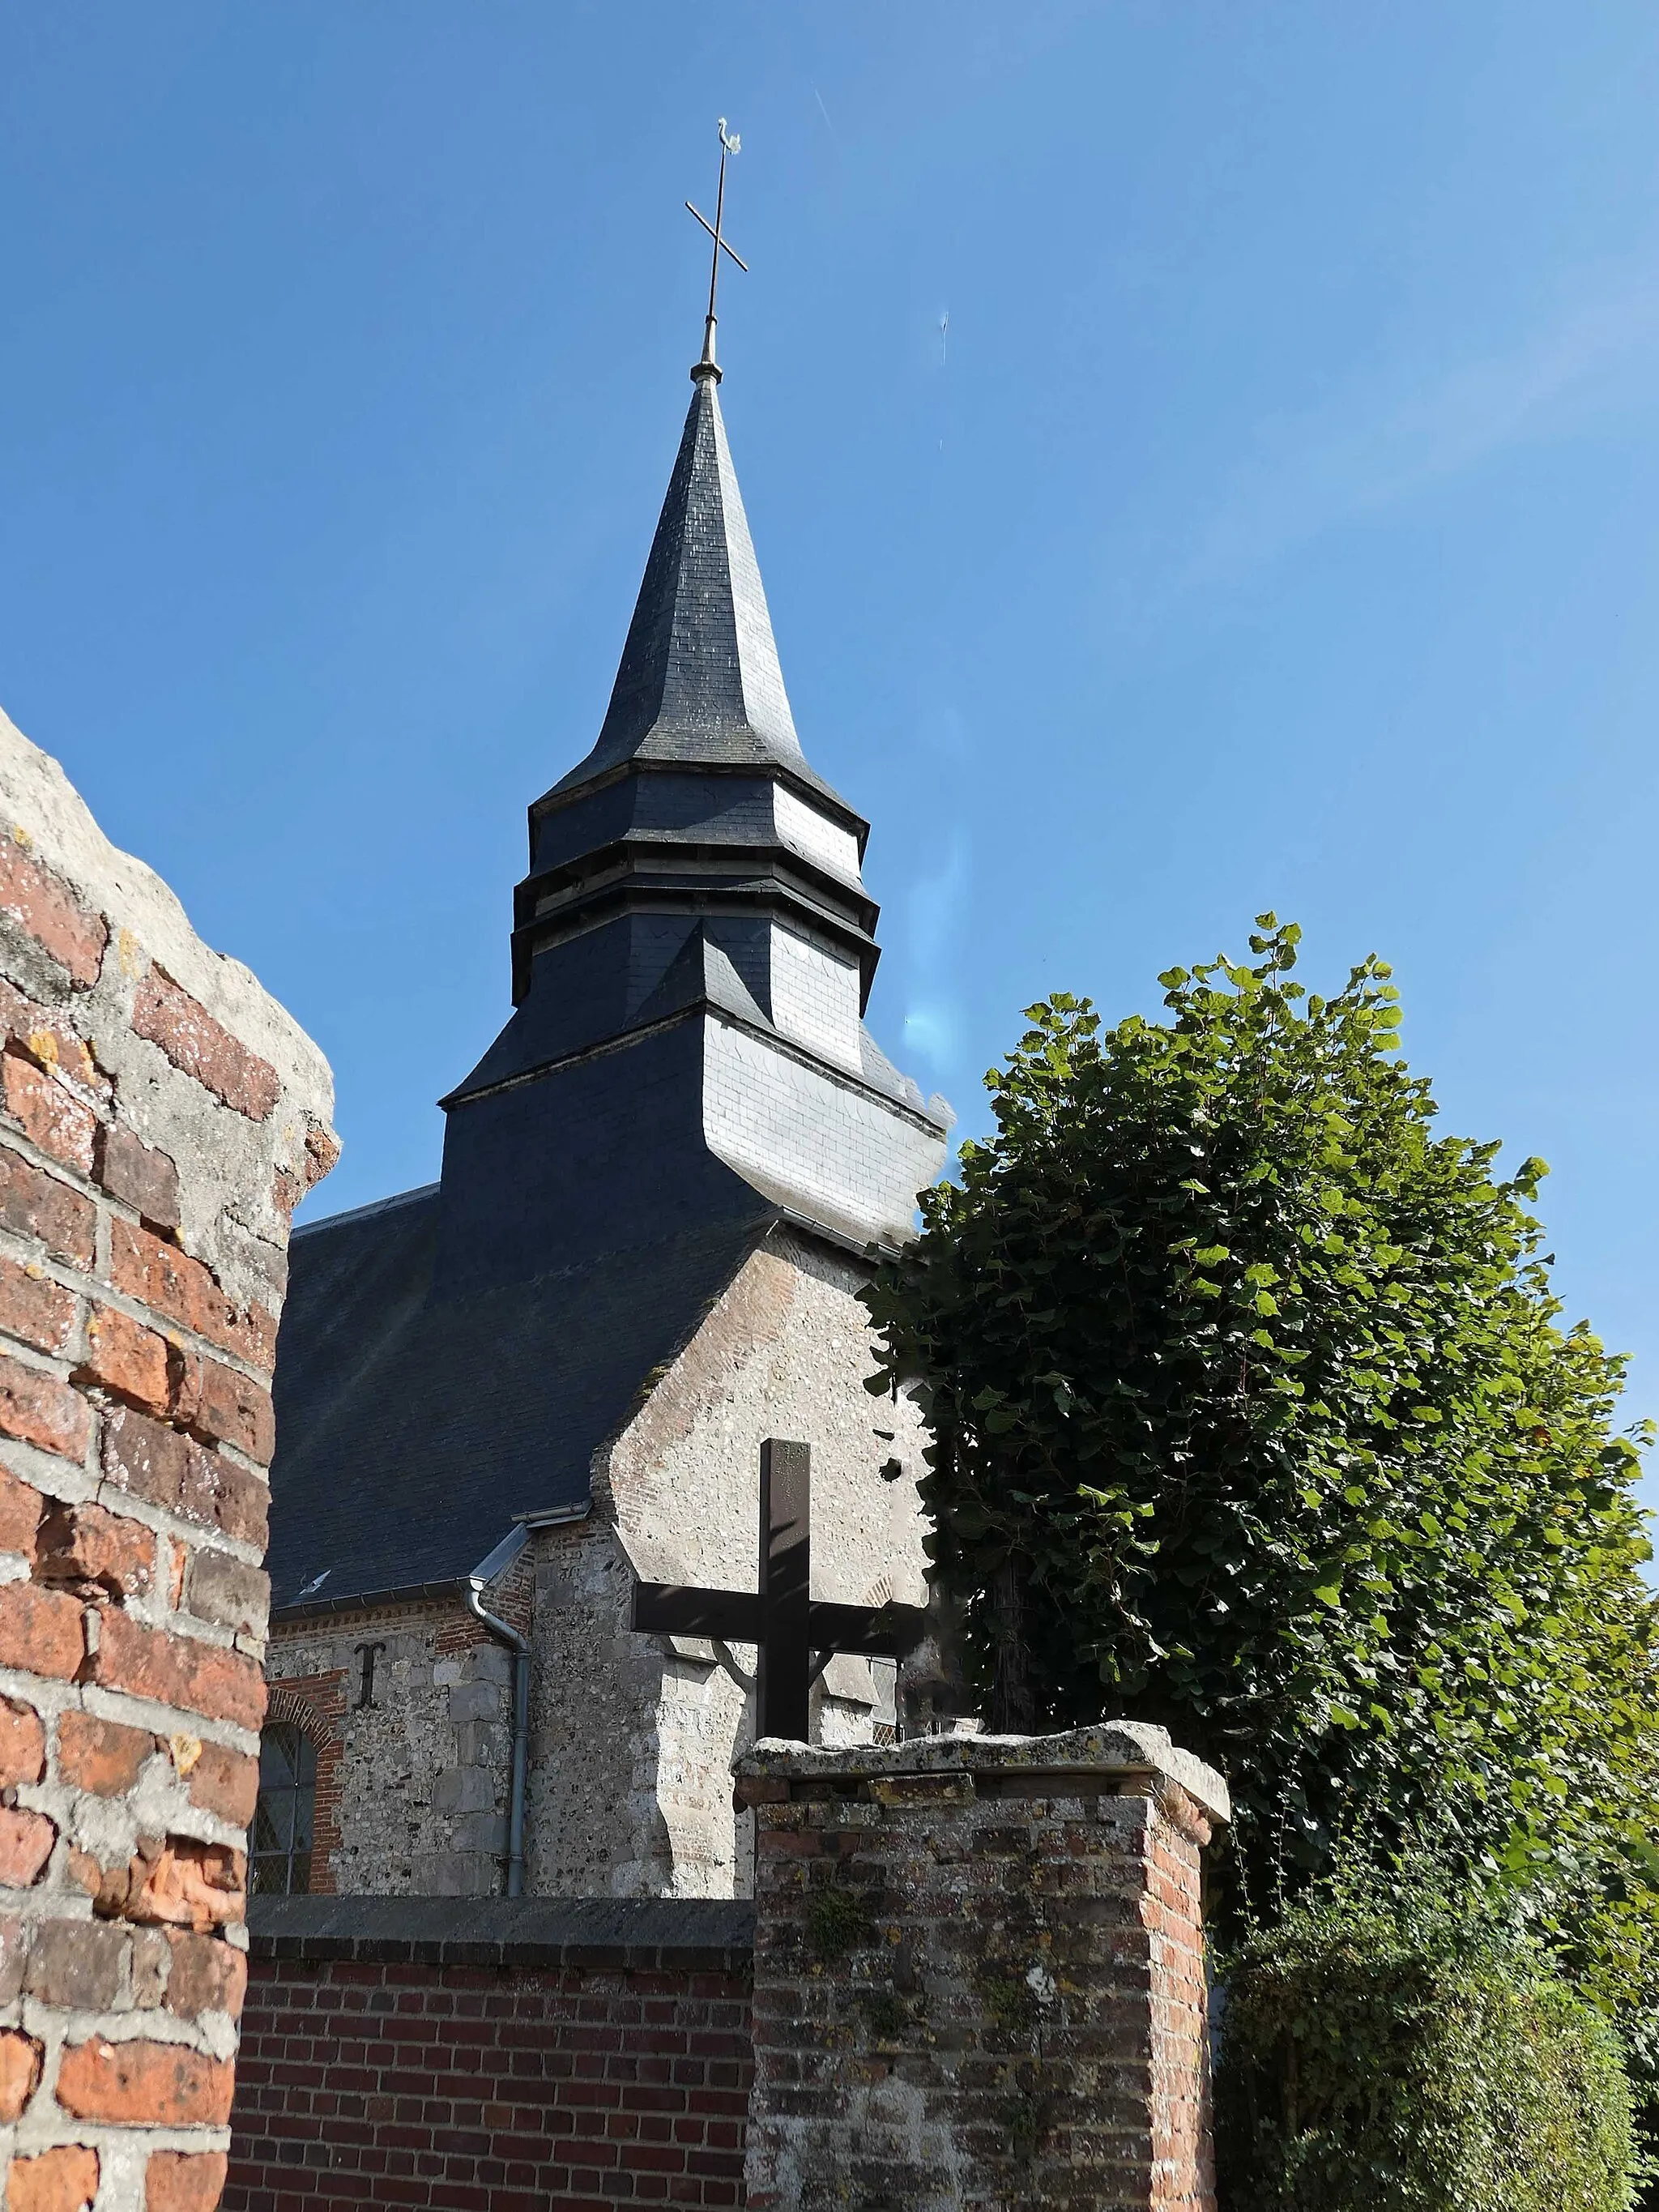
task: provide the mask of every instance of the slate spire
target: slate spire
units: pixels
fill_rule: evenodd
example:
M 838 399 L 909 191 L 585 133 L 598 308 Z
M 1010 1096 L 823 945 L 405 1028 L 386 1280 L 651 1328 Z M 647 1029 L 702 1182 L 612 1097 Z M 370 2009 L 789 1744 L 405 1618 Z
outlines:
M 717 396 L 718 370 L 706 359 L 691 371 L 696 386 L 600 735 L 591 753 L 554 788 L 567 791 L 630 760 L 720 768 L 785 768 L 803 781 L 817 785 L 804 758 L 787 695 L 769 611 Z

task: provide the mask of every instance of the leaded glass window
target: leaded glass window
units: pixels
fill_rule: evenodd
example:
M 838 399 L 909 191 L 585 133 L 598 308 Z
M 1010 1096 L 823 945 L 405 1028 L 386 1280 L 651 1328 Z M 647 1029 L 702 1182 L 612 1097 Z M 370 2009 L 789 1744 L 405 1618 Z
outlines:
M 251 1840 L 251 1889 L 257 1894 L 307 1893 L 310 1888 L 317 1763 L 315 1747 L 297 1728 L 280 1723 L 266 1728 L 261 1740 L 259 1789 Z

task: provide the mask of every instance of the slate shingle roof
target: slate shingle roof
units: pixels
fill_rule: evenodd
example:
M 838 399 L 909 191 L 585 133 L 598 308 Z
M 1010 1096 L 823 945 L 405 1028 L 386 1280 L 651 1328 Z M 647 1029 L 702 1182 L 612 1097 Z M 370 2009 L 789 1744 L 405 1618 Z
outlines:
M 317 1601 L 453 1580 L 465 1576 L 524 1514 L 586 1501 L 592 1452 L 622 1425 L 643 1384 L 689 1338 L 774 1218 L 758 1200 L 753 1216 L 715 1218 L 660 1241 L 611 1252 L 533 1277 L 447 1295 L 434 1273 L 441 1193 L 436 1185 L 300 1230 L 292 1243 L 290 1285 L 279 1340 L 276 1387 L 278 1431 L 270 1559 L 275 1607 L 290 1604 L 320 1575 Z
M 632 759 L 727 768 L 787 768 L 793 780 L 846 806 L 806 763 L 796 732 L 713 375 L 699 375 L 599 738 L 589 756 L 552 787 L 563 793 Z

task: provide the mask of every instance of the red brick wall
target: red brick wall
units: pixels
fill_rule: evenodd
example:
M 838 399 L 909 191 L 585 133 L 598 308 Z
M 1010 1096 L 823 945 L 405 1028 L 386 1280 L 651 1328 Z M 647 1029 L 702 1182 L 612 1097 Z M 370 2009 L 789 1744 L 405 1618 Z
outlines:
M 224 2167 L 244 1953 L 245 1839 L 257 1784 L 268 1585 L 263 1570 L 273 1436 L 270 1385 L 292 1205 L 334 1158 L 327 1071 L 316 1050 L 247 973 L 201 945 L 164 885 L 107 844 L 59 770 L 0 717 L 0 2190 L 10 2211 L 210 2212 Z
M 338 1946 L 386 1953 L 381 1957 L 275 1959 L 257 1929 L 243 2027 L 225 2212 L 307 2212 L 328 2206 L 451 2208 L 453 2212 L 597 2212 L 621 2203 L 726 2207 L 741 2205 L 744 2124 L 750 2081 L 750 1961 L 746 1951 L 647 1954 L 598 1945 L 547 1955 L 558 1962 L 475 1965 L 421 1962 L 405 1944 Z M 440 1901 L 385 1899 L 382 1909 L 430 1910 Z M 368 1901 L 343 1899 L 333 1910 L 343 1916 Z M 325 1902 L 272 1899 L 283 1910 Z

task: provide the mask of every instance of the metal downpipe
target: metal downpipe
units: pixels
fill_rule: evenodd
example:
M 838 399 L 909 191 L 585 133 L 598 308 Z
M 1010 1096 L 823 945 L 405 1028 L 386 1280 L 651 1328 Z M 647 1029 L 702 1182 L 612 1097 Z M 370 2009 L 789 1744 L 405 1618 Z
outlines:
M 508 1847 L 506 1869 L 506 1895 L 511 1898 L 523 1895 L 525 1863 L 524 1856 L 529 1723 L 529 1685 L 531 1646 L 527 1639 L 509 1624 L 486 1609 L 482 1601 L 483 1582 L 475 1577 L 468 1583 L 468 1608 L 496 1640 L 506 1645 L 512 1656 L 512 1746 L 508 1815 Z

